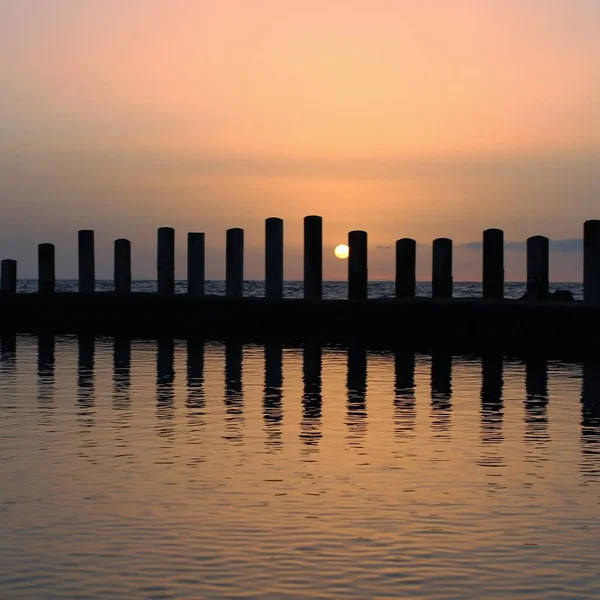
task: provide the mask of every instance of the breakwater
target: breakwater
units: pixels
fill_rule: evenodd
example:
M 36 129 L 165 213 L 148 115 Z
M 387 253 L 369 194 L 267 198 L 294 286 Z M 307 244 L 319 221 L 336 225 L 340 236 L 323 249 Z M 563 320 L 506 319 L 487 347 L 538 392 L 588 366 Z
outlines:
M 4 333 L 48 331 L 59 333 L 80 333 L 148 335 L 197 335 L 216 339 L 282 337 L 290 339 L 354 340 L 377 345 L 395 346 L 404 345 L 423 350 L 444 346 L 465 350 L 537 348 L 565 352 L 592 345 L 600 329 L 600 220 L 584 223 L 583 302 L 573 302 L 569 296 L 549 293 L 549 239 L 538 235 L 527 240 L 527 282 L 525 299 L 511 300 L 504 298 L 504 233 L 497 228 L 483 231 L 482 299 L 453 299 L 452 240 L 442 237 L 433 241 L 431 298 L 416 297 L 416 241 L 405 237 L 396 241 L 394 299 L 367 299 L 368 272 L 367 233 L 353 230 L 348 236 L 348 298 L 344 300 L 323 300 L 323 255 L 322 218 L 314 215 L 304 218 L 304 272 L 302 300 L 283 298 L 284 237 L 282 220 L 274 217 L 265 221 L 265 298 L 244 298 L 244 232 L 240 229 L 227 229 L 225 297 L 216 297 L 205 294 L 205 233 L 188 233 L 188 273 L 186 294 L 175 294 L 175 230 L 161 227 L 157 233 L 157 293 L 140 293 L 131 291 L 131 242 L 121 239 L 114 242 L 114 292 L 96 291 L 94 233 L 91 229 L 78 232 L 79 293 L 56 292 L 54 245 L 39 244 L 38 292 L 31 294 L 16 293 L 17 263 L 12 259 L 2 260 L 0 306 L 3 316 L 0 327 Z

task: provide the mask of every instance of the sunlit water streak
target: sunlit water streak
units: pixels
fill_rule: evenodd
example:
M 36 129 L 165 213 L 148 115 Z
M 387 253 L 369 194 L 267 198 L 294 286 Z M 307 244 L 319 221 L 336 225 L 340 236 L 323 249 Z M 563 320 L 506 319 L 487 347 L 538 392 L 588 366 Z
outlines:
M 392 298 L 395 294 L 395 283 L 390 281 L 373 281 L 368 283 L 368 298 Z M 348 286 L 346 281 L 324 281 L 323 286 L 323 297 L 329 299 L 348 298 Z M 482 297 L 482 284 L 478 282 L 454 282 L 453 297 Z M 265 292 L 264 281 L 244 281 L 244 297 L 264 297 Z M 560 289 L 570 291 L 575 299 L 581 300 L 583 296 L 583 286 L 578 283 L 554 283 L 550 285 L 550 292 Z M 284 298 L 303 298 L 303 283 L 299 281 L 285 281 L 284 286 Z M 514 299 L 522 297 L 526 290 L 526 284 L 517 282 L 506 282 L 504 291 L 505 297 Z M 146 280 L 132 281 L 132 291 L 145 292 L 154 292 L 157 288 L 156 281 Z M 206 294 L 214 295 L 225 295 L 225 281 L 207 281 L 205 287 Z M 69 291 L 73 292 L 78 290 L 78 280 L 60 280 L 56 283 L 58 291 Z M 18 292 L 37 292 L 37 280 L 18 280 Z M 431 297 L 431 282 L 416 282 L 416 296 Z M 112 280 L 98 280 L 95 287 L 99 291 L 111 291 L 114 289 Z M 176 293 L 185 293 L 187 289 L 187 281 L 176 281 L 175 286 Z
M 140 598 L 592 598 L 600 595 L 600 522 L 600 371 L 598 363 L 569 364 L 536 358 L 524 362 L 495 355 L 479 357 L 374 353 L 363 348 L 258 346 L 163 339 L 155 341 L 44 335 L 0 338 L 0 599 Z

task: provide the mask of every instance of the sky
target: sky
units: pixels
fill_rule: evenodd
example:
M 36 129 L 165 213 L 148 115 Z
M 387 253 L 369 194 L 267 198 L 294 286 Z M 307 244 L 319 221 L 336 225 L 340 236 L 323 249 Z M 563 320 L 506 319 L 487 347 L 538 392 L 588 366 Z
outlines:
M 584 220 L 600 217 L 600 4 L 597 0 L 91 0 L 0 0 L 0 257 L 18 259 L 20 277 L 36 277 L 37 243 L 55 242 L 58 278 L 77 276 L 77 230 L 96 230 L 97 278 L 111 278 L 114 240 L 124 236 L 132 241 L 133 278 L 156 278 L 156 229 L 164 225 L 176 228 L 177 276 L 185 279 L 187 231 L 206 232 L 208 279 L 224 278 L 225 229 L 241 226 L 245 231 L 245 278 L 264 279 L 264 219 L 275 216 L 285 219 L 285 278 L 302 278 L 302 224 L 304 215 L 317 214 L 324 218 L 324 277 L 343 280 L 348 264 L 334 257 L 333 250 L 355 228 L 369 234 L 369 277 L 389 280 L 394 274 L 394 242 L 408 236 L 418 240 L 417 275 L 424 281 L 431 277 L 431 241 L 440 236 L 454 239 L 454 280 L 480 280 L 482 230 L 493 227 L 505 230 L 507 281 L 525 279 L 524 241 L 533 234 L 551 237 L 551 280 L 582 281 L 581 235 Z

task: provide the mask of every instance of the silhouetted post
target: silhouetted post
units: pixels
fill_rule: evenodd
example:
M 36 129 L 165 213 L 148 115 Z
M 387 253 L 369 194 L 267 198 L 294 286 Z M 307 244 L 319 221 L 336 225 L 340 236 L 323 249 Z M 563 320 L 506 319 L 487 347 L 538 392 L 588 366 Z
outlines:
M 396 298 L 414 297 L 416 292 L 416 240 L 408 238 L 404 238 L 396 241 L 396 261 L 395 292 Z
M 322 297 L 322 283 L 323 227 L 322 217 L 313 215 L 304 217 L 304 298 L 310 300 L 320 300 Z
M 451 298 L 453 290 L 452 259 L 452 240 L 447 238 L 438 238 L 433 241 L 432 290 L 432 296 L 435 298 Z
M 584 300 L 589 302 L 600 303 L 600 220 L 588 220 L 584 224 Z
M 349 232 L 348 237 L 349 254 L 348 261 L 348 291 L 350 299 L 367 299 L 368 276 L 367 255 L 367 233 L 364 231 L 357 230 Z
M 483 232 L 483 297 L 493 299 L 502 299 L 504 295 L 504 234 L 502 230 L 498 229 L 488 229 Z
M 116 293 L 130 293 L 132 280 L 131 271 L 131 244 L 129 240 L 125 239 L 117 239 L 114 243 L 114 288 Z
M 1 261 L 0 287 L 1 291 L 7 293 L 16 293 L 17 287 L 17 264 L 16 260 L 10 259 L 5 259 Z
M 190 232 L 188 235 L 188 251 L 187 264 L 188 274 L 187 278 L 188 282 L 188 293 L 197 296 L 203 296 L 205 291 L 205 234 Z
M 43 243 L 38 245 L 38 291 L 42 293 L 55 293 L 55 245 L 48 243 Z
M 243 294 L 243 278 L 244 256 L 244 230 L 240 228 L 227 229 L 226 236 L 226 297 L 242 298 Z
M 265 225 L 265 295 L 267 298 L 280 299 L 283 297 L 283 280 L 284 276 L 283 245 L 283 220 L 276 217 L 266 218 Z
M 94 240 L 94 230 L 80 230 L 78 233 L 78 250 L 79 272 L 79 292 L 84 293 L 93 293 L 95 290 L 95 263 Z
M 544 236 L 532 236 L 527 239 L 527 295 L 542 296 L 548 293 L 549 289 L 549 239 Z
M 174 294 L 175 286 L 175 229 L 168 227 L 162 227 L 158 229 L 157 258 L 157 273 L 158 281 L 157 286 L 159 294 Z

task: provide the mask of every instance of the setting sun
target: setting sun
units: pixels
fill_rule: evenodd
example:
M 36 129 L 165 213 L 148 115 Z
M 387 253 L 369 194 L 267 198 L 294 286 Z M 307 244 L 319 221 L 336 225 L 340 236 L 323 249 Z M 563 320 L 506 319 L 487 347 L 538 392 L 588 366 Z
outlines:
M 349 248 L 346 244 L 341 244 L 337 246 L 336 247 L 334 251 L 335 256 L 340 259 L 347 259 L 349 255 Z

